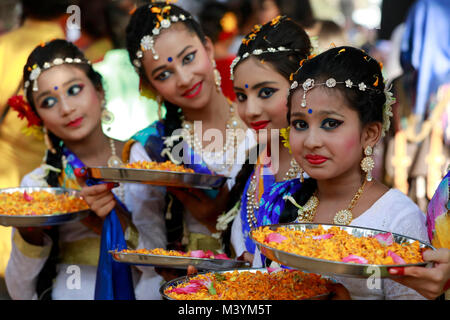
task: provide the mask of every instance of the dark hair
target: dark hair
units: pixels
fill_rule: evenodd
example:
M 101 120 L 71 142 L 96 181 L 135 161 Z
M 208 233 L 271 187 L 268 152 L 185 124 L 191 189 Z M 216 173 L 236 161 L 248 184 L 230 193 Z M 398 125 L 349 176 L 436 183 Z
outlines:
M 386 101 L 384 93 L 385 83 L 384 85 L 380 64 L 373 58 L 361 50 L 353 47 L 344 46 L 330 49 L 303 63 L 302 67 L 294 74 L 293 81 L 297 81 L 299 85 L 296 89 L 291 89 L 288 99 L 288 109 L 287 118 L 290 123 L 290 113 L 293 105 L 292 96 L 295 91 L 301 88 L 304 81 L 309 78 L 314 79 L 315 83 L 324 83 L 328 78 L 333 78 L 338 82 L 344 82 L 349 79 L 353 82 L 353 87 L 349 88 L 344 84 L 337 84 L 334 88 L 329 88 L 324 85 L 319 86 L 324 90 L 338 90 L 346 100 L 351 108 L 357 112 L 362 126 L 370 123 L 377 122 L 383 123 L 383 107 Z M 316 186 L 314 179 L 307 179 L 307 181 L 297 194 L 300 198 L 299 204 L 303 206 L 315 190 Z M 365 91 L 359 90 L 358 86 L 361 82 L 368 86 Z
M 221 20 L 224 16 L 229 10 L 225 4 L 214 1 L 210 1 L 203 6 L 202 10 L 199 15 L 200 24 L 206 36 L 208 36 L 214 44 L 218 41 L 220 33 L 224 30 L 221 24 Z
M 152 31 L 155 27 L 158 21 L 155 13 L 152 13 L 150 8 L 158 7 L 159 8 L 163 8 L 168 5 L 164 3 L 154 3 L 150 5 L 146 4 L 138 8 L 132 15 L 126 30 L 127 49 L 131 63 L 134 65 L 133 61 L 136 59 L 136 54 L 140 47 L 140 40 L 146 35 L 152 35 Z M 175 5 L 170 4 L 170 15 L 174 15 L 178 16 L 183 14 L 187 19 L 176 23 L 183 23 L 187 30 L 198 36 L 198 38 L 205 44 L 206 38 L 202 29 L 198 22 L 194 19 L 190 13 Z M 174 130 L 181 128 L 181 114 L 182 116 L 181 108 L 169 102 L 165 101 L 164 104 L 166 108 L 165 125 L 165 135 L 170 136 Z M 140 79 L 149 84 L 150 82 L 145 73 L 144 66 L 140 67 L 138 72 Z
M 273 26 L 271 21 L 261 26 L 259 32 L 252 32 L 247 35 L 243 41 L 248 40 L 252 35 L 256 35 L 254 39 L 248 42 L 248 44 L 243 43 L 240 47 L 237 55 L 241 57 L 246 53 L 250 53 L 257 49 L 265 51 L 270 48 L 284 47 L 293 50 L 273 53 L 266 53 L 251 56 L 264 61 L 273 65 L 278 72 L 288 80 L 290 76 L 298 67 L 301 60 L 307 58 L 311 51 L 311 43 L 309 37 L 299 24 L 286 17 L 281 17 L 278 23 Z M 240 64 L 238 63 L 235 68 Z
M 35 65 L 42 69 L 45 62 L 50 62 L 57 58 L 68 58 L 86 60 L 84 54 L 73 43 L 61 39 L 57 39 L 49 42 L 42 46 L 40 45 L 35 48 L 29 56 L 26 64 L 23 70 L 23 77 L 24 81 L 30 78 L 31 67 Z M 61 139 L 50 132 L 47 133 L 56 151 L 56 155 L 48 150 L 46 156 L 46 163 L 56 168 L 61 169 L 62 167 L 62 154 Z M 84 71 L 93 84 L 98 90 L 102 90 L 102 78 L 100 74 L 93 69 L 91 65 L 87 64 L 73 64 L 73 66 L 77 67 Z M 48 185 L 55 187 L 59 185 L 58 180 L 58 172 L 50 171 L 46 178 Z M 34 112 L 38 115 L 32 94 L 31 83 L 26 92 L 26 97 Z
M 248 42 L 248 44 L 243 43 L 238 50 L 238 56 L 242 57 L 247 52 L 252 52 L 256 49 L 261 49 L 264 51 L 271 47 L 276 48 L 282 46 L 288 49 L 294 49 L 294 51 L 279 52 L 262 54 L 257 56 L 252 56 L 271 64 L 288 82 L 290 75 L 296 71 L 301 60 L 307 58 L 311 51 L 311 44 L 308 36 L 300 25 L 286 17 L 281 17 L 279 23 L 274 26 L 269 22 L 261 26 L 254 39 Z M 230 210 L 234 205 L 240 199 L 245 188 L 246 183 L 254 169 L 254 165 L 247 160 L 236 177 L 234 185 L 230 191 L 227 210 Z M 244 38 L 248 39 L 251 33 Z M 230 232 L 228 229 L 226 234 Z
M 22 10 L 22 18 L 24 19 L 30 17 L 41 20 L 47 20 L 56 18 L 66 13 L 67 7 L 71 5 L 70 0 L 43 0 L 39 1 L 33 0 L 21 0 Z

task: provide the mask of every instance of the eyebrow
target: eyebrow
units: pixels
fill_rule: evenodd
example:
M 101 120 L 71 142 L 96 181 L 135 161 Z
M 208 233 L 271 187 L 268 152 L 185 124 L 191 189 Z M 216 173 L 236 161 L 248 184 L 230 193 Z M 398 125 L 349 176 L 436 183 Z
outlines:
M 63 83 L 63 86 L 65 86 L 73 82 L 78 81 L 82 81 L 82 79 L 78 78 L 73 78 Z M 49 90 L 45 91 L 38 95 L 37 99 L 35 100 L 39 100 L 42 97 L 51 93 L 51 92 L 52 91 Z
M 190 48 L 194 46 L 190 45 L 187 45 L 180 53 L 178 53 L 176 57 L 179 58 Z M 165 64 L 163 65 L 162 65 L 156 68 L 152 71 L 152 76 L 156 75 L 154 74 L 156 73 L 160 70 L 165 68 L 168 66 Z
M 251 87 L 252 91 L 253 90 L 269 85 L 278 84 L 277 82 L 273 81 L 263 81 L 265 82 L 261 82 L 256 84 Z M 239 90 L 243 91 L 243 89 L 239 87 L 234 87 L 235 90 Z

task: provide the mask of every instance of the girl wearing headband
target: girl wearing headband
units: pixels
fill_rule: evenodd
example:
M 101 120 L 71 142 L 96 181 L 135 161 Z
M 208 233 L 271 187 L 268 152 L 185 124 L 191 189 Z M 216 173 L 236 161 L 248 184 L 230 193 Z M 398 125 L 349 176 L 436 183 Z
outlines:
M 6 283 L 11 297 L 15 299 L 39 299 L 49 296 L 54 299 L 135 299 L 132 274 L 140 275 L 139 269 L 121 265 L 111 271 L 112 263 L 103 242 L 108 240 L 107 232 L 111 231 L 110 225 L 116 224 L 119 231 L 117 245 L 125 247 L 165 247 L 164 220 L 155 212 L 162 203 L 155 200 L 161 192 L 158 188 L 143 185 L 129 184 L 118 185 L 113 183 L 97 184 L 92 180 L 83 197 L 90 204 L 90 189 L 99 193 L 97 205 L 90 207 L 96 214 L 80 221 L 53 227 L 49 230 L 42 228 L 14 228 L 12 250 L 6 273 Z M 47 147 L 43 165 L 24 177 L 21 185 L 25 187 L 44 186 L 81 189 L 76 177 L 85 166 L 118 166 L 124 161 L 148 160 L 142 145 L 121 142 L 109 138 L 102 132 L 102 113 L 104 102 L 104 95 L 101 76 L 96 72 L 80 50 L 71 43 L 64 40 L 54 40 L 40 45 L 30 54 L 23 73 L 25 97 L 17 96 L 10 99 L 9 104 L 19 113 L 19 117 L 25 117 L 28 121 L 30 131 L 44 136 Z M 141 291 L 136 290 L 136 296 L 157 298 L 160 278 L 152 268 L 141 268 L 147 288 Z M 142 289 L 143 281 L 136 285 Z M 71 277 L 80 276 L 71 282 Z M 69 282 L 75 286 L 70 289 Z M 122 249 L 118 247 L 109 249 Z
M 390 189 L 372 177 L 371 173 L 375 164 L 372 157 L 374 148 L 389 127 L 392 99 L 383 81 L 380 64 L 374 59 L 359 49 L 348 47 L 339 47 L 330 49 L 303 63 L 299 71 L 294 75 L 288 100 L 288 120 L 291 126 L 289 141 L 295 159 L 309 176 L 298 191 L 291 197 L 286 197 L 287 204 L 281 215 L 287 221 L 309 222 L 367 227 L 400 234 L 423 241 L 428 242 L 425 224 L 425 216 L 414 202 L 397 189 Z M 350 292 L 353 299 L 419 299 L 424 298 L 416 292 L 389 279 L 376 279 L 374 284 L 369 286 L 366 279 L 337 278 Z

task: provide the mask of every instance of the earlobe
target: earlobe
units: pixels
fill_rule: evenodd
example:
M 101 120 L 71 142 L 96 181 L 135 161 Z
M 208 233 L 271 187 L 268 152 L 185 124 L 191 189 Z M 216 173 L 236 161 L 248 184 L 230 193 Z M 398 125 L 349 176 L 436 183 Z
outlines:
M 214 60 L 214 46 L 212 40 L 208 37 L 206 35 L 205 39 L 204 46 L 208 56 L 211 59 L 209 60 Z
M 363 146 L 370 146 L 374 147 L 378 142 L 381 138 L 382 134 L 382 124 L 379 122 L 374 122 L 367 125 L 366 125 L 364 133 L 364 137 Z

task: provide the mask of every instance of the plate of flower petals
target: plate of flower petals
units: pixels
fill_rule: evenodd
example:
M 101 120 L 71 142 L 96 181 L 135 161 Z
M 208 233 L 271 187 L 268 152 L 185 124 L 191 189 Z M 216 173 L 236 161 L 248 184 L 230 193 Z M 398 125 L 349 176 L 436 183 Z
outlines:
M 88 216 L 90 212 L 89 205 L 79 196 L 79 191 L 75 190 L 62 188 L 30 187 L 14 188 L 0 189 L 0 224 L 5 226 L 26 227 L 33 227 L 58 225 L 80 220 Z
M 396 277 L 389 274 L 388 269 L 392 267 L 425 266 L 429 264 L 423 260 L 422 254 L 425 249 L 436 249 L 427 243 L 401 235 L 380 230 L 367 228 L 325 224 L 303 223 L 293 223 L 291 224 L 279 224 L 259 227 L 253 230 L 250 236 L 259 248 L 262 254 L 271 260 L 287 266 L 312 272 L 352 277 L 366 278 L 372 276 L 383 277 Z
M 211 251 L 196 250 L 186 252 L 158 248 L 154 249 L 139 249 L 133 250 L 127 249 L 119 251 L 109 251 L 115 261 L 125 263 L 136 265 L 144 265 L 164 268 L 187 269 L 189 265 L 195 266 L 197 269 L 204 270 L 222 270 L 234 268 L 245 268 L 249 267 L 249 263 L 244 261 L 231 259 L 226 256 L 226 254 L 215 254 Z
M 193 170 L 182 165 L 176 165 L 169 161 L 159 163 L 155 162 L 138 161 L 132 163 L 126 164 L 121 167 L 88 167 L 87 171 L 90 177 L 107 181 L 116 182 L 125 182 L 140 183 L 165 186 L 189 188 L 210 189 L 215 189 L 220 188 L 225 182 L 229 178 L 221 175 L 198 173 L 194 172 Z
M 307 273 L 297 270 L 263 268 L 249 269 L 229 270 L 217 272 L 207 272 L 194 275 L 177 278 L 166 283 L 160 288 L 160 292 L 163 298 L 169 300 L 286 300 L 325 299 L 329 298 L 330 292 L 329 286 L 334 281 L 313 273 Z

